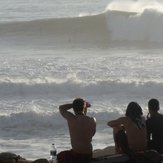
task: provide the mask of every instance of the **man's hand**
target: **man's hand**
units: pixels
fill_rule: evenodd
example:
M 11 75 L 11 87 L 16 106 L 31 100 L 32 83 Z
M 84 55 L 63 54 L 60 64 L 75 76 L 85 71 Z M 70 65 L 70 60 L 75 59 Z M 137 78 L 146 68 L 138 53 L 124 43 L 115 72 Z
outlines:
M 90 103 L 86 101 L 86 108 L 91 107 L 91 104 Z
M 86 116 L 87 110 L 87 108 L 92 106 L 91 105 L 89 102 L 85 101 L 84 113 Z

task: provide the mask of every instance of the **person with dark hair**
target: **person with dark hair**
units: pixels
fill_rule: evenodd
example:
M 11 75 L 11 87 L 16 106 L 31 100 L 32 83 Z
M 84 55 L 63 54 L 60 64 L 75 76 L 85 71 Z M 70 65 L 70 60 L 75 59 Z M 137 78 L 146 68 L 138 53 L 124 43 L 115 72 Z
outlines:
M 160 106 L 159 105 L 159 101 L 156 99 L 150 99 L 148 103 L 148 108 L 149 112 L 147 116 L 146 124 L 147 128 L 147 133 L 148 147 L 149 149 L 153 149 L 159 152 L 159 153 L 163 153 L 163 115 L 159 113 Z
M 109 124 L 107 125 L 113 128 L 113 134 L 115 145 L 115 152 L 118 153 L 125 153 L 129 155 L 130 156 L 132 156 L 132 153 L 139 151 L 143 151 L 145 150 L 147 146 L 146 135 L 146 130 L 145 119 L 143 115 L 142 110 L 139 104 L 135 102 L 130 102 L 127 107 L 125 116 L 123 117 L 121 117 L 115 120 L 110 121 L 106 124 Z
M 58 154 L 57 157 L 59 163 L 88 163 L 91 161 L 93 148 L 92 145 L 92 139 L 95 134 L 96 130 L 96 120 L 94 117 L 90 117 L 86 115 L 87 111 L 87 108 L 91 106 L 90 104 L 81 98 L 76 98 L 72 103 L 59 106 L 59 110 L 62 116 L 67 120 L 70 134 L 71 143 L 72 149 L 67 151 L 63 151 Z M 68 110 L 73 109 L 74 113 L 74 114 Z

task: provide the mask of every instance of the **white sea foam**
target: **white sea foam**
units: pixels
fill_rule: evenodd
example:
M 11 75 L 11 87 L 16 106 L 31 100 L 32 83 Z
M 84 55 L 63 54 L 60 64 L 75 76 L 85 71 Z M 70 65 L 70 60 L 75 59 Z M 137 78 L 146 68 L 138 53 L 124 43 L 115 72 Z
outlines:
M 138 0 L 134 1 L 128 0 L 123 1 L 119 0 L 113 0 L 115 1 L 111 1 L 106 8 L 106 10 L 115 10 L 122 11 L 131 12 L 140 13 L 147 9 L 152 9 L 156 10 L 160 12 L 163 12 L 163 5 L 162 1 L 150 0 L 151 1 L 145 0 Z
M 154 42 L 161 43 L 163 42 L 161 34 L 161 30 L 163 26 L 162 20 L 163 18 L 163 13 L 153 9 L 147 9 L 142 12 L 143 13 L 132 14 L 127 16 L 123 15 L 122 16 L 123 12 L 118 15 L 117 14 L 113 14 L 109 12 L 107 12 L 108 29 L 111 31 L 111 36 L 112 40 L 117 41 L 142 41 L 146 43 Z

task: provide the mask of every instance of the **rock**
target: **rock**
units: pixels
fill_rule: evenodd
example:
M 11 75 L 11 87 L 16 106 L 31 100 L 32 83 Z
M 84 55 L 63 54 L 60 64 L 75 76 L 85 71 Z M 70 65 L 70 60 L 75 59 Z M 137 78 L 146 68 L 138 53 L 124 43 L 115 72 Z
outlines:
M 46 159 L 42 159 L 44 158 L 41 159 L 38 159 L 34 161 L 30 161 L 23 158 L 19 155 L 14 154 L 14 153 L 7 152 L 3 152 L 1 153 L 0 154 L 0 163 L 48 163 L 50 162 Z
M 32 162 L 33 163 L 49 163 L 49 161 L 45 159 L 38 159 Z

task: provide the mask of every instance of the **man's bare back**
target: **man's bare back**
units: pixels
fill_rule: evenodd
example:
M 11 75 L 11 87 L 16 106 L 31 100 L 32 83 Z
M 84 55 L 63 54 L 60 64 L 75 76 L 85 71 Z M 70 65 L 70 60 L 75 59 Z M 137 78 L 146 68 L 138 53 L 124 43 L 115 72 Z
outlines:
M 94 135 L 95 134 L 95 130 L 96 126 L 94 118 L 91 118 L 87 116 L 80 114 L 82 115 L 77 115 L 72 118 L 71 116 L 68 120 L 68 122 L 69 128 L 71 140 L 72 148 L 75 151 L 81 153 L 91 153 L 92 151 L 92 146 L 91 141 L 92 143 L 92 138 Z

